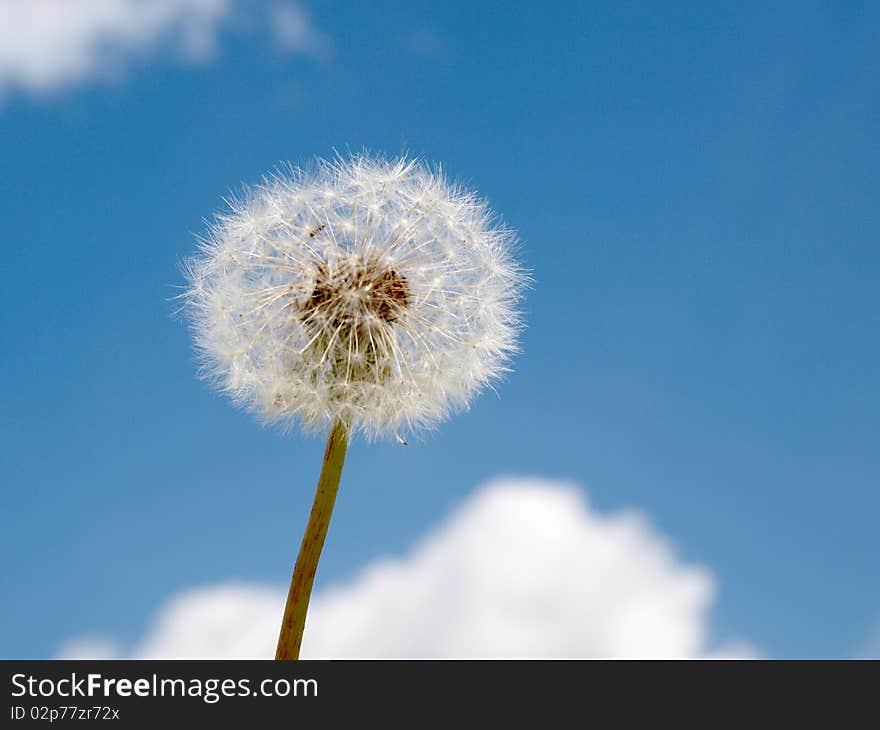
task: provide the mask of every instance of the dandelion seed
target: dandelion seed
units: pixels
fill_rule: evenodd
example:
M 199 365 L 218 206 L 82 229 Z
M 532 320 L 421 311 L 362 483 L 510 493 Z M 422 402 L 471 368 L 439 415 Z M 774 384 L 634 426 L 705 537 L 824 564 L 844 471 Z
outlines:
M 196 256 L 186 263 L 188 287 L 185 297 L 205 375 L 237 402 L 269 422 L 331 432 L 318 491 L 294 574 L 278 658 L 296 658 L 312 580 L 332 509 L 349 434 L 356 431 L 369 438 L 389 436 L 405 444 L 404 433 L 436 425 L 506 371 L 521 322 L 516 306 L 525 278 L 513 257 L 514 234 L 497 223 L 485 202 L 422 163 L 408 159 L 387 160 L 363 155 L 318 162 L 312 171 L 294 169 L 269 176 L 215 219 Z

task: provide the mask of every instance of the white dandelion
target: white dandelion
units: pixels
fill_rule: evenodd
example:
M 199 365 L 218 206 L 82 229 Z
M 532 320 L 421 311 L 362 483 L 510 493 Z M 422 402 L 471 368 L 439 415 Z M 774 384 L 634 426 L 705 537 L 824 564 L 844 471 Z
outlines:
M 519 317 L 515 307 L 524 277 L 512 257 L 513 233 L 496 224 L 485 202 L 413 160 L 387 161 L 361 155 L 345 161 L 319 162 L 314 171 L 272 175 L 216 219 L 198 257 L 188 263 L 188 301 L 205 373 L 235 400 L 269 421 L 322 430 L 339 420 L 370 437 L 401 434 L 438 423 L 502 373 L 516 345 Z
M 269 422 L 331 432 L 317 494 L 294 574 L 277 658 L 297 658 L 311 585 L 337 489 L 349 433 L 355 431 L 368 437 L 397 436 L 438 423 L 503 374 L 514 351 L 521 322 L 517 304 L 526 277 L 513 256 L 516 236 L 498 222 L 484 201 L 423 163 L 408 159 L 387 160 L 360 154 L 351 158 L 317 162 L 312 170 L 291 169 L 271 175 L 215 218 L 197 256 L 186 262 L 188 285 L 185 297 L 204 373 L 236 401 Z

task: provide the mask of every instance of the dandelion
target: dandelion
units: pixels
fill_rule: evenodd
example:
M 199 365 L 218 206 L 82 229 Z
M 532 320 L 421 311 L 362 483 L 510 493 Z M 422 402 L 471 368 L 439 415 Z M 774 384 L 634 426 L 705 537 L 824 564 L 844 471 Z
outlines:
M 521 321 L 516 306 L 525 278 L 512 255 L 516 236 L 497 222 L 485 202 L 421 162 L 408 159 L 387 160 L 363 155 L 318 162 L 312 170 L 288 169 L 269 176 L 215 219 L 200 247 L 200 253 L 185 264 L 188 286 L 185 297 L 204 374 L 233 399 L 267 422 L 329 433 L 317 493 L 294 571 L 275 658 L 298 658 L 312 583 L 334 504 L 350 433 L 360 433 L 368 439 L 392 436 L 403 442 L 409 433 L 433 426 L 461 408 L 507 369 Z

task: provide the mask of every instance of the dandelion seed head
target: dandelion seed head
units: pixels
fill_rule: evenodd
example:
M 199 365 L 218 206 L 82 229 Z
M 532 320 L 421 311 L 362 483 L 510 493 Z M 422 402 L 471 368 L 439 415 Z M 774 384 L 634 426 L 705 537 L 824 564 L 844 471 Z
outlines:
M 515 234 L 498 223 L 485 202 L 420 161 L 359 155 L 330 161 L 319 160 L 311 170 L 284 169 L 228 203 L 228 210 L 217 216 L 200 244 L 200 252 L 186 263 L 185 309 L 190 316 L 204 374 L 238 403 L 270 422 L 323 430 L 338 419 L 369 437 L 393 436 L 434 425 L 462 407 L 507 369 L 522 321 L 516 307 L 526 278 L 513 256 Z

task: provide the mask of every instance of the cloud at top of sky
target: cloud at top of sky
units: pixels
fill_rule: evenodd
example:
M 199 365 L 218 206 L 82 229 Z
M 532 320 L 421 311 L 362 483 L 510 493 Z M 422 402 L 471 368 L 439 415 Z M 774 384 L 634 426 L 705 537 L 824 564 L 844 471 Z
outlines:
M 83 2 L 68 0 L 0 0 L 0 93 L 15 89 L 37 94 L 46 93 L 92 80 L 117 77 L 134 63 L 146 61 L 168 51 L 187 61 L 204 61 L 215 52 L 221 32 L 227 28 L 244 30 L 267 27 L 281 51 L 317 57 L 325 57 L 331 48 L 329 39 L 314 26 L 307 11 L 298 3 L 287 1 L 267 5 L 246 3 L 241 0 L 90 0 Z M 253 16 L 259 16 L 257 23 L 252 22 Z
M 637 512 L 601 513 L 592 508 L 574 485 L 535 478 L 494 480 L 476 491 L 404 556 L 375 560 L 354 577 L 321 590 L 313 597 L 303 645 L 304 658 L 414 657 L 644 657 L 745 656 L 755 652 L 745 643 L 720 645 L 708 630 L 708 615 L 715 593 L 715 581 L 707 569 L 682 563 L 667 540 Z M 116 647 L 105 637 L 77 637 L 65 643 L 58 652 L 61 657 L 272 657 L 287 587 L 228 582 L 184 591 L 167 600 L 135 647 Z

